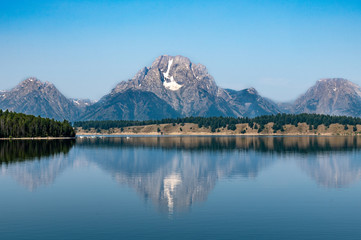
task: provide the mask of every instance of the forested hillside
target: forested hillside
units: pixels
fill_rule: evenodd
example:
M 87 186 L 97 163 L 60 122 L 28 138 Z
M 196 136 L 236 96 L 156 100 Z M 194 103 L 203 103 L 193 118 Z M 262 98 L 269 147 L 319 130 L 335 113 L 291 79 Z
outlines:
M 266 124 L 273 123 L 273 131 L 282 131 L 285 125 L 289 124 L 297 126 L 300 123 L 305 123 L 312 129 L 316 129 L 321 125 L 328 127 L 332 124 L 340 124 L 348 128 L 348 125 L 353 125 L 356 130 L 356 125 L 361 123 L 361 118 L 342 116 L 335 116 L 315 114 L 278 114 L 276 115 L 268 115 L 251 118 L 213 117 L 191 117 L 171 119 L 140 121 L 128 121 L 124 120 L 116 121 L 95 121 L 75 122 L 73 127 L 81 127 L 85 130 L 92 129 L 90 128 L 108 130 L 112 128 L 123 128 L 131 126 L 141 126 L 157 124 L 180 124 L 189 123 L 198 124 L 198 127 L 202 127 L 211 128 L 212 132 L 214 132 L 220 128 L 226 128 L 229 130 L 236 130 L 236 124 L 247 123 L 251 128 L 258 129 L 258 132 L 262 132 Z
M 36 117 L 32 115 L 28 115 L 20 113 L 5 111 L 0 110 L 0 138 L 9 138 L 38 137 L 75 137 L 75 132 L 69 122 L 65 120 L 61 122 L 46 118 Z

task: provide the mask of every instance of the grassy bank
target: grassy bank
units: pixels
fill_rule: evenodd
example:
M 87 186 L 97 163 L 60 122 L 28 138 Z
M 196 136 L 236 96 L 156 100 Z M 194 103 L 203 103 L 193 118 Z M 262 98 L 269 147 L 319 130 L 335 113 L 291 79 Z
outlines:
M 12 138 L 0 138 L 0 140 L 63 140 L 74 139 L 77 137 L 22 137 L 16 138 L 10 137 Z
M 236 124 L 234 130 L 227 127 L 218 128 L 216 131 L 212 131 L 212 127 L 200 127 L 196 124 L 192 123 L 183 123 L 181 124 L 155 124 L 140 126 L 132 126 L 121 128 L 99 129 L 91 128 L 86 130 L 80 127 L 76 128 L 77 135 L 356 135 L 361 134 L 361 125 L 350 125 L 334 124 L 327 126 L 323 124 L 315 128 L 305 123 L 300 123 L 296 125 L 288 124 L 284 125 L 282 129 L 276 130 L 274 128 L 274 123 L 265 124 L 263 129 L 259 132 L 259 126 L 254 125 L 250 126 L 248 123 Z

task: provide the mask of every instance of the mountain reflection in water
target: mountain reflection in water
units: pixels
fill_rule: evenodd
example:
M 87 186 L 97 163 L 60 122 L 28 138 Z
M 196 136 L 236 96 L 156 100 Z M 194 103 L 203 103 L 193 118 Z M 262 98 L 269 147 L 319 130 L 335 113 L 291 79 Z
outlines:
M 30 190 L 33 190 L 42 185 L 50 185 L 60 173 L 69 167 L 69 161 L 66 156 L 75 143 L 75 140 L 11 140 L 9 141 L 0 141 L 0 174 L 10 175 L 16 179 L 21 184 L 25 186 Z
M 30 190 L 53 183 L 57 176 L 68 168 L 92 164 L 110 174 L 116 182 L 130 186 L 145 200 L 150 200 L 159 211 L 171 213 L 188 210 L 193 203 L 205 201 L 219 179 L 238 177 L 248 179 L 257 177 L 261 171 L 277 161 L 295 161 L 297 165 L 321 186 L 333 188 L 342 188 L 358 181 L 361 177 L 361 138 L 355 137 L 133 137 L 129 138 L 119 137 L 78 139 L 75 142 L 65 140 L 59 141 L 0 141 L 1 174 L 11 176 Z

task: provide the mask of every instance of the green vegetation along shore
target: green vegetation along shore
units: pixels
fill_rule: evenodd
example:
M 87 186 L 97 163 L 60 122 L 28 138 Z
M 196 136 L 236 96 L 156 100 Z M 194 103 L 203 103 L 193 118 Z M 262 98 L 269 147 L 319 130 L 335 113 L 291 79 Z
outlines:
M 75 137 L 75 132 L 73 128 L 69 122 L 65 120 L 62 122 L 47 118 L 36 117 L 32 115 L 29 115 L 7 111 L 0 110 L 0 138 L 71 138 Z
M 361 118 L 342 116 L 335 116 L 315 114 L 278 114 L 276 115 L 268 115 L 251 118 L 211 117 L 191 117 L 172 119 L 137 121 L 128 121 L 124 120 L 114 121 L 93 121 L 75 122 L 74 125 L 78 134 L 161 134 L 170 135 L 174 134 L 187 135 L 197 135 L 220 134 L 224 135 L 239 134 L 250 134 L 254 135 L 263 134 L 272 135 L 274 134 L 281 135 L 351 135 L 360 134 L 361 128 Z

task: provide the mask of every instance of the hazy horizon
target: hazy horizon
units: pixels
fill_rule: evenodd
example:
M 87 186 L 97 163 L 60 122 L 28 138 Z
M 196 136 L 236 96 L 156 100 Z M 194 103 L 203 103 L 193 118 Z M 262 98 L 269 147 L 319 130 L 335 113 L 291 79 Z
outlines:
M 150 65 L 160 55 L 181 55 L 187 57 L 193 62 L 204 64 L 219 86 L 238 90 L 250 87 L 256 88 L 261 95 L 276 101 L 291 101 L 304 92 L 318 80 L 324 78 L 343 77 L 361 86 L 361 71 L 360 67 L 361 41 L 361 3 L 356 1 L 229 1 L 225 3 L 221 1 L 120 1 L 36 1 L 2 1 L 0 12 L 0 63 L 2 67 L 0 74 L 0 90 L 10 89 L 28 77 L 35 77 L 44 82 L 52 82 L 66 97 L 98 99 L 109 92 L 119 82 L 130 79 L 142 68 Z

